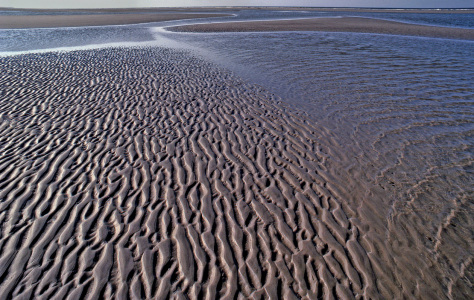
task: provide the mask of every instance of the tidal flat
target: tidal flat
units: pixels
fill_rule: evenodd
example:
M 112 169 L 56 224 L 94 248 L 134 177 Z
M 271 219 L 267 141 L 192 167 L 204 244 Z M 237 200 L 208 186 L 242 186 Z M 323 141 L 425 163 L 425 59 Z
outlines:
M 52 11 L 0 10 L 0 15 L 16 20 L 16 28 L 0 29 L 0 153 L 0 294 L 2 298 L 69 299 L 218 299 L 466 299 L 473 296 L 473 213 L 474 53 L 472 11 L 415 11 L 231 8 L 179 9 Z

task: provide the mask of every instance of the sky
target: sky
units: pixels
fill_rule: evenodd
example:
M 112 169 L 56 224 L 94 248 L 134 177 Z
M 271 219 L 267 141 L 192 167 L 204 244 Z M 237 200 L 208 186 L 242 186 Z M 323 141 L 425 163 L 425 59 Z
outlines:
M 0 7 L 31 8 L 113 8 L 136 7 L 168 7 L 191 6 L 304 6 L 327 7 L 375 7 L 398 8 L 467 8 L 474 7 L 472 0 L 0 0 Z

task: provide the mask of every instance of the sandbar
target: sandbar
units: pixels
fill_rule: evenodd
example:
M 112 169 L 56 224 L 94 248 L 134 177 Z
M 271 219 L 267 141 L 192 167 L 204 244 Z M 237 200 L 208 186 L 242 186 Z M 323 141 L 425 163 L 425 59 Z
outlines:
M 338 18 L 317 18 L 288 20 L 266 21 L 237 22 L 215 23 L 190 25 L 170 28 L 171 31 L 190 32 L 246 32 L 269 31 L 314 31 L 337 32 L 348 32 L 371 33 L 401 35 L 418 36 L 444 38 L 474 40 L 474 30 L 470 29 L 432 26 L 403 23 L 400 22 L 358 17 L 342 17 Z
M 168 21 L 175 20 L 201 18 L 229 16 L 227 14 L 193 13 L 159 13 L 161 14 L 151 13 L 105 14 L 99 14 L 62 15 L 9 15 L 0 17 L 0 29 L 38 28 L 67 27 L 96 26 L 133 24 L 144 23 Z

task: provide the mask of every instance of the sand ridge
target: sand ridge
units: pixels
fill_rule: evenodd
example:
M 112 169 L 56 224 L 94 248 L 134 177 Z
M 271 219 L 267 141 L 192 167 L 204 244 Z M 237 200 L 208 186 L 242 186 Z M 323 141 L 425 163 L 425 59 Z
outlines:
M 392 21 L 358 17 L 334 17 L 332 18 L 313 18 L 289 20 L 263 21 L 233 22 L 217 23 L 199 24 L 171 27 L 167 28 L 172 31 L 185 32 L 226 32 L 287 31 L 314 31 L 337 32 L 349 32 L 372 33 L 431 37 L 474 40 L 474 29 L 443 27 L 411 24 Z

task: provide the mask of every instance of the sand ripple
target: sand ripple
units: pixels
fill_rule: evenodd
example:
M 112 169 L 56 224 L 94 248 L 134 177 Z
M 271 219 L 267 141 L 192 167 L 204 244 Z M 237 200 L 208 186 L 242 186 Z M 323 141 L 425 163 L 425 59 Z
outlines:
M 389 269 L 394 261 L 381 243 L 366 235 L 370 228 L 361 219 L 361 208 L 350 207 L 325 167 L 330 158 L 318 142 L 321 135 L 302 115 L 286 108 L 274 96 L 255 86 L 247 84 L 186 52 L 155 48 L 119 48 L 61 53 L 33 54 L 2 58 L 0 124 L 0 293 L 5 298 L 72 299 L 106 297 L 126 298 L 227 299 L 334 299 L 377 299 L 390 295 L 428 297 L 439 290 L 424 291 L 428 285 L 418 283 L 415 291 L 405 289 L 408 285 Z
M 120 298 L 163 298 L 169 296 L 213 299 L 217 296 L 286 298 L 375 294 L 372 271 L 366 253 L 358 241 L 358 231 L 342 208 L 342 204 L 325 187 L 324 172 L 314 134 L 310 126 L 297 116 L 276 107 L 264 92 L 241 83 L 190 57 L 175 54 L 165 50 L 127 50 L 123 49 L 21 56 L 2 60 L 7 70 L 3 77 L 0 174 L 1 222 L 0 260 L 1 294 L 11 296 L 53 298 L 114 295 Z

